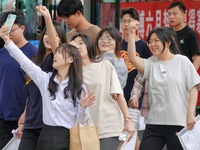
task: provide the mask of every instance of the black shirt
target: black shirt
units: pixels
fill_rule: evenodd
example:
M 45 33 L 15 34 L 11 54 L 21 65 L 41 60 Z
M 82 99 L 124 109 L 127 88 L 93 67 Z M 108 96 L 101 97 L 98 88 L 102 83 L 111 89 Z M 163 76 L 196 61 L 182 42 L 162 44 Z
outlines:
M 187 26 L 185 26 L 182 30 L 178 31 L 177 32 L 177 38 L 180 45 L 181 53 L 183 55 L 187 56 L 190 60 L 192 63 L 192 56 L 196 55 L 197 54 L 199 55 L 200 53 L 199 40 L 197 35 L 192 29 Z
M 35 83 L 31 80 L 26 86 L 28 96 L 26 108 L 26 117 L 24 129 L 34 129 L 43 127 L 43 115 L 42 108 L 42 97 L 40 93 L 40 91 Z M 41 66 L 40 66 L 43 71 L 47 72 L 51 72 L 53 68 L 52 69 L 53 59 L 53 54 L 51 53 L 48 55 L 47 55 L 43 62 Z

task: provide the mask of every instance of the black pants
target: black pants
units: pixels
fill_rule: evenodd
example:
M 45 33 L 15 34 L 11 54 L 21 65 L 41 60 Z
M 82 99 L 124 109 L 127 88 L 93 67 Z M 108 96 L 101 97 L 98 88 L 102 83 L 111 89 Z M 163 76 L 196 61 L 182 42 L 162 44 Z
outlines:
M 37 150 L 69 150 L 69 129 L 63 127 L 53 126 L 44 125 L 44 126 L 38 139 L 37 146 Z
M 168 150 L 183 150 L 183 149 L 176 134 L 176 132 L 178 132 L 183 128 L 182 126 L 178 126 L 162 125 L 149 125 L 147 124 L 144 132 L 143 135 L 139 150 L 162 150 L 162 149 L 166 143 L 167 149 Z
M 36 145 L 40 134 L 42 129 L 43 128 L 40 128 L 36 129 L 24 129 L 23 133 L 19 147 L 19 149 L 17 150 L 34 150 L 36 149 Z
M 18 121 L 7 121 L 0 119 L 0 150 L 3 149 L 3 148 L 9 141 L 13 136 L 13 134 L 11 133 L 14 128 L 15 130 L 18 126 Z

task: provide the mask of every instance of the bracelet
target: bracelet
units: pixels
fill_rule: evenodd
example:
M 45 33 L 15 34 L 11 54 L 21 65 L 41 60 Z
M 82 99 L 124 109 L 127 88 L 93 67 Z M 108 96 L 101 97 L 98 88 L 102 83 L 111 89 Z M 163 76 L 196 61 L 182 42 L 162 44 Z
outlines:
M 126 116 L 125 121 L 127 121 L 131 120 L 131 117 L 127 117 Z
M 19 124 L 23 124 L 25 123 L 21 123 Z

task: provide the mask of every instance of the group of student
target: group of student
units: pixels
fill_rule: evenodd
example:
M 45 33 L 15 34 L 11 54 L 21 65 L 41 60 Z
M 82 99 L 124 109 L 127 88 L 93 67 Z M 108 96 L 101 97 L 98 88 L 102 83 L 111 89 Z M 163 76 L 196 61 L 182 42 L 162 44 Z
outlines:
M 12 137 L 11 130 L 17 128 L 18 132 L 17 137 L 21 139 L 19 150 L 42 150 L 46 149 L 51 150 L 69 149 L 69 129 L 73 127 L 78 118 L 83 124 L 91 116 L 93 123 L 97 126 L 99 135 L 101 150 L 117 150 L 119 146 L 119 142 L 118 137 L 122 131 L 127 131 L 130 135 L 129 139 L 133 136 L 135 129 L 128 110 L 129 106 L 134 109 L 143 109 L 145 104 L 148 111 L 145 116 L 145 121 L 146 127 L 140 145 L 138 144 L 134 149 L 146 150 L 150 148 L 152 149 L 159 150 L 166 144 L 168 150 L 174 149 L 178 150 L 182 148 L 176 135 L 185 125 L 191 130 L 195 124 L 195 109 L 200 82 L 200 78 L 196 71 L 199 67 L 200 63 L 200 53 L 198 37 L 184 22 L 186 7 L 180 2 L 173 2 L 168 8 L 168 14 L 170 22 L 177 34 L 177 37 L 171 29 L 165 27 L 153 29 L 150 33 L 146 42 L 138 37 L 136 33 L 139 25 L 139 12 L 133 8 L 123 8 L 121 14 L 121 23 L 123 34 L 123 40 L 118 30 L 113 27 L 105 27 L 101 30 L 99 27 L 88 22 L 83 15 L 83 6 L 81 0 L 61 0 L 58 5 L 57 12 L 71 30 L 66 34 L 62 26 L 56 22 L 52 22 L 51 17 L 47 8 L 41 5 L 36 7 L 37 11 L 44 17 L 46 27 L 41 35 L 38 50 L 24 38 L 23 33 L 25 28 L 24 17 L 23 13 L 16 11 L 5 12 L 1 19 L 0 37 L 4 40 L 5 45 L 0 51 L 0 72 L 1 76 L 0 87 L 0 148 L 1 150 Z M 3 25 L 9 13 L 18 15 L 10 33 L 7 33 L 8 27 Z M 179 40 L 184 40 L 183 45 L 179 45 Z

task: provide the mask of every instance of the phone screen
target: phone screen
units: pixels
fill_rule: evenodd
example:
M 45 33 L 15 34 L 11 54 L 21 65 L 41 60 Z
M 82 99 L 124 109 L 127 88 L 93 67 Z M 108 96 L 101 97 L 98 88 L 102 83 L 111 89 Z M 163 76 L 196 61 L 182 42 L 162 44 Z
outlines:
M 9 26 L 9 28 L 8 32 L 9 34 L 11 30 L 16 18 L 16 15 L 14 14 L 9 14 L 6 20 L 5 25 L 8 26 Z

